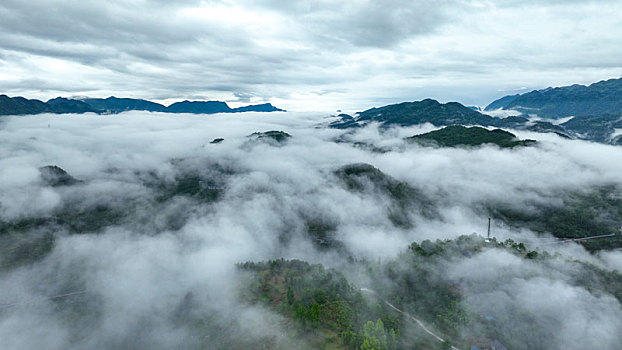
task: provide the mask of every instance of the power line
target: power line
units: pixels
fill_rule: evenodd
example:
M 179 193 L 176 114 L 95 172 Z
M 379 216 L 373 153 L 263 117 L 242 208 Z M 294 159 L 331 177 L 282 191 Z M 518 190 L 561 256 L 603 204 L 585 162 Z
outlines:
M 44 300 L 51 300 L 72 296 L 77 295 L 84 294 L 88 292 L 88 290 L 80 290 L 82 291 L 77 291 L 51 296 L 38 298 L 20 302 L 5 304 L 0 304 L 0 308 L 8 308 L 16 306 L 25 305 Z
M 601 235 L 587 237 L 577 238 L 564 238 L 560 240 L 551 242 L 548 242 L 540 243 L 544 245 L 551 244 L 559 244 L 563 243 L 572 242 L 582 241 L 596 239 L 611 237 L 614 237 L 618 234 L 614 233 L 609 234 Z

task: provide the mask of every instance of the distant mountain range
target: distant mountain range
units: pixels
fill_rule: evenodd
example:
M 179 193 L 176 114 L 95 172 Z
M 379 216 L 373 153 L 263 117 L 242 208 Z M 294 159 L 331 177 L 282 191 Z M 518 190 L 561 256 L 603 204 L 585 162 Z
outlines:
M 612 144 L 622 145 L 622 78 L 603 81 L 586 86 L 576 85 L 536 90 L 527 93 L 502 97 L 488 105 L 484 111 L 489 111 L 501 109 L 517 111 L 517 115 L 501 118 L 485 114 L 477 107 L 467 107 L 457 102 L 441 103 L 433 99 L 395 104 L 372 108 L 352 115 L 338 114 L 339 120 L 332 122 L 329 127 L 341 129 L 357 128 L 372 122 L 379 123 L 382 127 L 407 126 L 428 123 L 438 126 L 460 125 L 469 126 L 480 126 L 554 133 L 566 138 L 574 138 Z M 284 111 L 268 103 L 232 108 L 222 101 L 186 101 L 174 103 L 168 107 L 148 100 L 112 97 L 106 98 L 68 99 L 59 97 L 45 102 L 17 97 L 12 98 L 5 95 L 0 95 L 0 115 L 15 115 L 49 113 L 82 113 L 115 114 L 132 110 L 156 112 L 205 114 L 245 112 L 251 111 L 260 112 Z M 570 120 L 561 123 L 555 120 L 572 116 Z
M 44 102 L 34 99 L 28 99 L 21 97 L 11 97 L 4 95 L 0 95 L 0 115 L 23 115 L 47 113 L 63 114 L 68 113 L 85 113 L 89 112 L 101 114 L 115 114 L 127 111 L 142 111 L 174 113 L 210 114 L 217 113 L 256 112 L 267 112 L 284 111 L 268 103 L 231 108 L 224 102 L 218 101 L 186 101 L 174 103 L 168 107 L 151 101 L 139 99 L 110 97 L 105 99 L 96 98 L 78 99 L 69 99 L 60 97 Z
M 516 110 L 520 112 L 545 118 L 561 118 L 574 116 L 617 115 L 622 114 L 622 78 L 602 81 L 586 86 L 577 84 L 569 86 L 551 88 L 551 87 L 541 90 L 536 90 L 523 94 L 506 96 L 494 101 L 485 108 L 486 112 L 497 109 Z
M 438 126 L 460 125 L 471 126 L 477 125 L 482 126 L 550 133 L 554 133 L 565 138 L 573 138 L 622 145 L 622 134 L 618 133 L 616 129 L 622 129 L 622 115 L 607 114 L 600 116 L 579 116 L 560 124 L 556 124 L 543 120 L 532 120 L 529 115 L 524 114 L 503 118 L 495 117 L 481 113 L 456 102 L 452 102 L 443 104 L 431 99 L 426 99 L 421 101 L 401 103 L 382 107 L 369 109 L 354 115 L 340 114 L 338 120 L 331 123 L 329 127 L 341 129 L 358 128 L 372 122 L 379 123 L 381 127 L 406 126 L 428 123 Z

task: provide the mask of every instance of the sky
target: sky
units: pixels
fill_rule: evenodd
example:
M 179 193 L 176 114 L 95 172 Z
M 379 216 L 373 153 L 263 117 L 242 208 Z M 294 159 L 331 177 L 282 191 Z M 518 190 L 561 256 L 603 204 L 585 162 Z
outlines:
M 348 0 L 338 1 L 316 0 L 300 1 L 278 0 L 193 0 L 181 1 L 147 0 L 72 1 L 66 0 L 3 0 L 0 4 L 0 93 L 44 100 L 58 96 L 71 97 L 83 96 L 96 97 L 118 96 L 151 99 L 166 104 L 186 99 L 227 101 L 232 106 L 268 102 L 293 111 L 356 111 L 397 102 L 434 98 L 444 102 L 457 101 L 467 105 L 484 105 L 504 95 L 552 86 L 589 83 L 622 76 L 622 15 L 622 2 L 618 0 L 585 1 L 569 0 L 502 0 L 494 1 L 472 0 Z

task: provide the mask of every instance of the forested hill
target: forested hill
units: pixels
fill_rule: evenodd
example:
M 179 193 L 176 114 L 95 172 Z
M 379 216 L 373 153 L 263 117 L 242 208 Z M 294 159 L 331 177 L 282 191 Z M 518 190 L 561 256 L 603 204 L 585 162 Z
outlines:
M 535 144 L 535 140 L 520 140 L 512 133 L 499 129 L 490 130 L 480 127 L 466 127 L 459 125 L 454 125 L 427 133 L 412 136 L 406 139 L 407 141 L 427 145 L 445 147 L 470 146 L 478 146 L 486 144 L 493 144 L 503 148 L 511 148 L 519 146 L 526 146 Z
M 523 94 L 506 96 L 491 103 L 484 109 L 488 111 L 497 109 L 516 110 L 523 113 L 536 114 L 541 117 L 550 118 L 560 118 L 572 116 L 589 116 L 609 114 L 618 115 L 622 112 L 622 77 L 599 82 L 586 86 L 577 84 L 569 86 L 551 88 L 551 87 L 541 90 L 536 90 Z
M 106 98 L 69 99 L 60 97 L 43 102 L 39 100 L 20 97 L 10 97 L 6 95 L 0 95 L 0 115 L 23 115 L 47 113 L 63 114 L 68 113 L 82 113 L 115 114 L 127 111 L 142 111 L 174 113 L 210 114 L 217 113 L 254 112 L 266 112 L 285 111 L 268 103 L 231 108 L 225 102 L 217 101 L 186 101 L 175 103 L 167 107 L 151 101 L 139 99 L 110 97 Z
M 549 273 L 562 274 L 571 288 L 588 287 L 596 293 L 607 293 L 618 301 L 622 299 L 622 285 L 619 272 L 611 271 L 543 251 L 528 250 L 524 244 L 508 240 L 500 242 L 495 239 L 487 240 L 474 234 L 460 236 L 453 240 L 413 242 L 406 251 L 395 258 L 380 262 L 350 259 L 348 265 L 341 267 L 350 274 L 297 260 L 277 260 L 241 263 L 237 266 L 251 276 L 240 294 L 246 303 L 263 305 L 280 313 L 285 319 L 286 328 L 300 335 L 300 341 L 315 349 L 381 349 L 385 350 L 426 349 L 432 350 L 481 348 L 489 349 L 493 346 L 518 350 L 558 348 L 565 341 L 550 336 L 556 329 L 556 323 L 538 316 L 538 309 L 533 309 L 532 301 L 518 300 L 512 297 L 517 291 L 507 290 L 503 293 L 489 293 L 497 288 L 506 289 L 517 284 L 534 282 L 547 277 L 539 269 L 546 268 Z M 503 268 L 483 274 L 471 271 L 462 275 L 457 281 L 451 279 L 458 260 L 468 264 L 496 257 L 505 259 L 522 268 L 514 269 Z M 363 285 L 356 285 L 351 278 L 357 274 L 364 270 L 367 277 Z M 264 345 L 269 348 L 278 348 L 267 341 Z M 557 298 L 554 294 L 540 298 Z M 438 338 L 431 336 L 430 329 Z
M 443 104 L 433 99 L 426 99 L 421 101 L 407 102 L 379 107 L 375 107 L 361 112 L 355 117 L 343 114 L 341 120 L 330 125 L 335 128 L 342 128 L 357 127 L 369 122 L 376 122 L 380 123 L 384 126 L 408 126 L 426 123 L 430 123 L 436 126 L 441 126 L 457 124 L 466 125 L 480 125 L 485 126 L 496 125 L 501 119 L 496 118 L 480 113 L 457 102 L 451 102 Z
M 522 130 L 544 133 L 554 133 L 565 138 L 573 138 L 618 145 L 622 143 L 622 138 L 615 130 L 622 128 L 622 110 L 617 114 L 606 114 L 594 116 L 580 116 L 561 124 L 555 124 L 550 121 L 533 119 L 527 114 L 516 115 L 504 118 L 494 117 L 480 112 L 456 102 L 443 103 L 430 99 L 426 99 L 421 101 L 407 102 L 380 107 L 376 107 L 357 113 L 353 116 L 346 114 L 338 114 L 339 119 L 331 123 L 330 127 L 338 129 L 346 129 L 362 127 L 370 123 L 378 123 L 382 128 L 410 126 L 429 123 L 435 126 L 449 126 L 453 125 L 495 127 L 500 128 Z M 489 106 L 500 106 L 509 104 L 511 100 L 520 96 L 508 96 L 494 102 Z

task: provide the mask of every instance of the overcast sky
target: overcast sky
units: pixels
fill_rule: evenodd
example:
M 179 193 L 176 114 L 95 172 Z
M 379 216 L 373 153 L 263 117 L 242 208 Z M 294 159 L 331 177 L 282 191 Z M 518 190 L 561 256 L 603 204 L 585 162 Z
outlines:
M 530 89 L 579 83 L 585 84 L 622 75 L 622 1 L 534 0 L 461 1 L 445 0 L 304 0 L 197 0 L 177 1 L 155 0 L 1 0 L 0 5 L 0 93 L 43 99 L 76 96 L 106 97 L 110 95 L 151 99 L 166 103 L 186 99 L 220 99 L 235 105 L 268 101 L 290 110 L 353 111 L 395 102 L 419 100 L 426 97 L 469 104 L 484 105 L 501 96 Z

